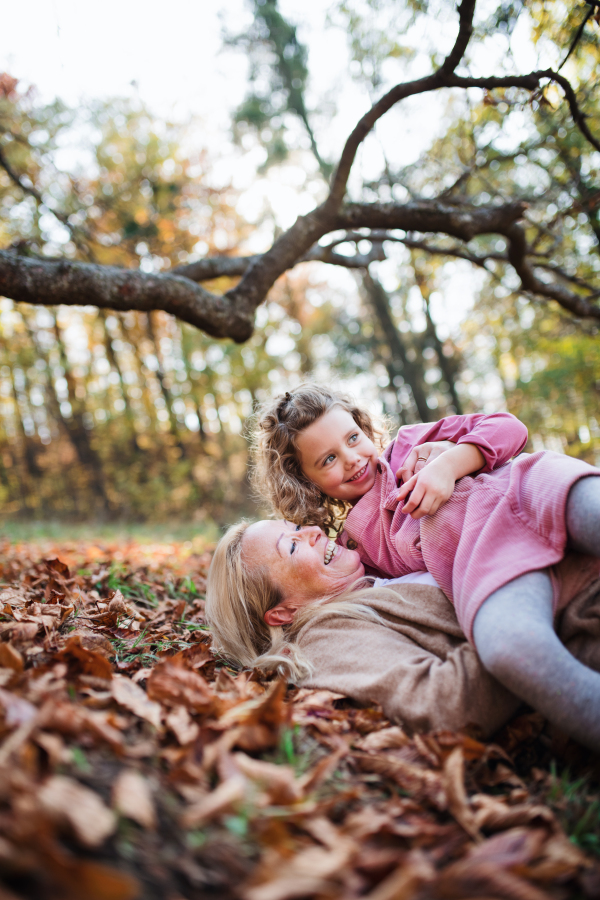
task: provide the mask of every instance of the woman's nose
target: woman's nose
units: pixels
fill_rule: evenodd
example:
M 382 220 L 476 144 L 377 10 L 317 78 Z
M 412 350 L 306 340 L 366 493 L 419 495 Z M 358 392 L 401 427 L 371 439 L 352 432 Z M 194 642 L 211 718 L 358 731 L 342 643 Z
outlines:
M 303 526 L 302 531 L 311 546 L 313 546 L 319 539 L 323 533 L 322 529 L 316 525 L 312 525 L 310 526 Z

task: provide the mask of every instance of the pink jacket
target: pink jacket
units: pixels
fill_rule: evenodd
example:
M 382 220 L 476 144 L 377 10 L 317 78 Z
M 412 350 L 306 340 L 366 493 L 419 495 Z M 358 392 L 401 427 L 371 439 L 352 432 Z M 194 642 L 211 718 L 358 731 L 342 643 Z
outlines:
M 552 566 L 563 558 L 566 546 L 565 505 L 569 489 L 578 478 L 599 472 L 581 461 L 553 453 L 526 454 L 509 463 L 509 459 L 524 448 L 528 435 L 525 426 L 510 414 L 451 416 L 436 423 L 402 427 L 379 461 L 374 487 L 351 509 L 338 540 L 345 546 L 349 540 L 356 542 L 366 571 L 391 578 L 426 568 L 455 606 L 459 623 L 471 641 L 473 620 L 483 601 L 499 587 L 526 572 Z M 487 463 L 477 475 L 460 478 L 450 499 L 433 515 L 416 520 L 402 513 L 402 503 L 398 503 L 395 473 L 414 447 L 426 441 L 446 439 L 477 444 Z

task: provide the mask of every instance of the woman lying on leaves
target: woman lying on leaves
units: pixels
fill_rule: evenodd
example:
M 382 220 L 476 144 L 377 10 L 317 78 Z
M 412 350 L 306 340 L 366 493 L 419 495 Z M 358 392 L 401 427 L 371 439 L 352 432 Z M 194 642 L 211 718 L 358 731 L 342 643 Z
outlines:
M 268 438 L 262 443 L 268 476 L 285 462 L 288 496 L 298 495 L 296 522 L 305 520 L 306 497 L 318 499 L 309 513 L 313 521 L 327 507 L 322 494 L 347 503 L 345 528 L 334 546 L 319 525 L 293 524 L 275 489 L 269 491 L 274 506 L 287 519 L 234 526 L 217 547 L 209 579 L 207 611 L 219 647 L 241 664 L 286 668 L 294 681 L 340 691 L 358 699 L 379 701 L 388 716 L 420 729 L 476 725 L 488 735 L 512 714 L 520 696 L 579 741 L 600 751 L 600 675 L 591 669 L 600 670 L 600 589 L 597 558 L 577 556 L 566 547 L 600 557 L 600 482 L 598 470 L 557 454 L 536 454 L 507 462 L 526 442 L 524 426 L 508 415 L 452 417 L 432 425 L 405 427 L 378 460 L 371 438 L 374 430 L 368 416 L 340 395 L 311 384 L 275 400 L 261 421 Z M 420 455 L 419 440 L 448 438 L 459 443 L 430 466 L 431 478 L 408 471 Z M 365 564 L 369 574 L 391 576 L 391 582 L 365 581 Z M 390 467 L 399 465 L 404 483 L 398 491 Z M 560 636 L 581 662 L 566 649 L 552 626 L 557 612 Z M 453 601 L 459 621 L 447 600 L 426 567 Z M 488 673 L 464 637 L 461 627 L 476 647 Z M 487 674 L 494 674 L 512 694 Z

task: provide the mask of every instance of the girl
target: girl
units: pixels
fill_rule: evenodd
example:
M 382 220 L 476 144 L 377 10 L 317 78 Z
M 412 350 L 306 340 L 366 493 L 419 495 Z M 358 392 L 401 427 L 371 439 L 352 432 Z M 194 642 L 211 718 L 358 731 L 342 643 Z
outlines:
M 594 740 L 600 745 L 600 676 L 578 663 L 559 642 L 553 628 L 553 616 L 558 610 L 558 583 L 551 569 L 570 549 L 600 558 L 600 483 L 597 470 L 578 460 L 545 451 L 508 461 L 526 445 L 526 428 L 510 415 L 448 417 L 437 423 L 405 426 L 381 456 L 373 441 L 382 441 L 369 416 L 342 395 L 317 385 L 303 385 L 263 407 L 257 428 L 255 483 L 283 518 L 301 525 L 312 523 L 331 528 L 340 517 L 345 519 L 337 543 L 357 550 L 367 571 L 392 578 L 427 569 L 455 606 L 458 621 L 488 670 L 514 692 L 572 734 L 584 720 L 596 731 Z M 412 476 L 411 471 L 425 441 L 450 440 L 456 444 Z M 598 560 L 578 559 L 580 586 L 598 575 Z M 337 545 L 331 540 L 325 553 L 332 559 Z M 399 489 L 394 472 L 404 480 Z

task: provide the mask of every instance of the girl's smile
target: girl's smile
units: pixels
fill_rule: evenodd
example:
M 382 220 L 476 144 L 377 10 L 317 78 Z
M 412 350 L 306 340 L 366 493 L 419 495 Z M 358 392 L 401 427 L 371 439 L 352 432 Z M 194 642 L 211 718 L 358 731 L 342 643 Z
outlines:
M 333 407 L 301 432 L 296 439 L 296 445 L 303 474 L 329 497 L 353 503 L 370 490 L 374 483 L 378 455 L 374 444 L 356 424 L 351 414 L 341 407 Z

